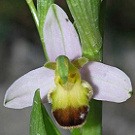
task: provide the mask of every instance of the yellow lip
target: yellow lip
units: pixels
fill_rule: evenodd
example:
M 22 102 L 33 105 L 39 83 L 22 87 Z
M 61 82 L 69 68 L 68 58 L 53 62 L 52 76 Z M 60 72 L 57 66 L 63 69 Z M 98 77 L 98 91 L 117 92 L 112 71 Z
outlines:
M 55 78 L 55 84 L 50 90 L 48 94 L 48 99 L 51 104 L 52 102 L 52 111 L 55 118 L 57 122 L 61 127 L 69 129 L 77 128 L 83 125 L 85 122 L 89 109 L 89 101 L 91 98 L 93 94 L 93 92 L 92 88 L 88 82 L 81 80 L 81 76 L 78 68 L 77 68 L 69 61 L 67 57 L 61 56 L 59 57 L 58 58 L 56 63 Z M 64 79 L 65 75 L 66 77 L 66 82 Z M 64 61 L 67 64 L 63 64 Z
M 91 86 L 85 81 L 78 81 L 72 86 L 70 90 L 68 89 L 64 89 L 68 86 L 64 87 L 63 88 L 60 84 L 58 85 L 53 86 L 53 87 L 50 91 L 48 95 L 48 99 L 52 104 L 52 111 L 55 118 L 58 124 L 64 128 L 69 129 L 77 128 L 83 125 L 87 116 L 89 109 L 89 101 L 91 98 L 93 94 L 93 92 Z

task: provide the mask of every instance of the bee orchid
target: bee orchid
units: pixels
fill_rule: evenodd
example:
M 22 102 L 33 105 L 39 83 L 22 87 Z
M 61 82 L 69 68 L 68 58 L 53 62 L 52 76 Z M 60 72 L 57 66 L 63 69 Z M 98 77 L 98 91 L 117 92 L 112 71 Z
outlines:
M 132 91 L 132 87 L 131 82 L 128 76 L 124 72 L 119 69 L 99 62 L 91 61 L 84 57 L 82 57 L 82 51 L 81 46 L 78 35 L 73 25 L 68 18 L 66 14 L 61 8 L 54 4 L 49 7 L 49 9 L 45 20 L 43 32 L 46 51 L 50 62 L 46 63 L 45 66 L 39 68 L 31 71 L 18 79 L 9 87 L 5 95 L 4 106 L 9 108 L 20 109 L 27 107 L 32 106 L 34 94 L 37 89 L 40 89 L 40 93 L 43 103 L 48 102 L 52 103 L 52 108 L 54 116 L 58 124 L 63 127 L 70 128 L 78 127 L 82 125 L 85 121 L 89 108 L 88 104 L 91 98 L 99 100 L 114 102 L 120 103 L 125 101 L 131 97 Z

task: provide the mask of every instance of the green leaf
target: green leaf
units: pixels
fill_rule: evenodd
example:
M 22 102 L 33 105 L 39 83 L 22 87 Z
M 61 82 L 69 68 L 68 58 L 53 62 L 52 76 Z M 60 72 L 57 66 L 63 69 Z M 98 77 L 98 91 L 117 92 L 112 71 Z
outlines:
M 47 135 L 61 135 L 61 134 L 57 128 L 55 126 L 48 114 L 43 104 L 42 105 L 43 119 L 44 119 L 46 132 L 47 132 Z
M 89 57 L 91 61 L 96 58 L 97 61 L 98 54 L 102 46 L 102 39 L 99 28 L 99 16 L 101 0 L 66 0 L 70 10 L 75 22 L 77 29 L 79 33 L 82 45 L 83 52 L 83 56 Z
M 55 126 L 48 114 L 46 110 L 45 109 L 44 105 L 42 103 L 40 97 L 40 93 L 38 89 L 35 93 L 35 94 L 33 102 L 33 106 L 31 114 L 30 127 L 30 135 L 61 135 L 61 133 L 59 131 Z
M 30 125 L 30 135 L 39 135 L 37 134 L 43 135 L 47 135 L 45 128 L 45 127 L 42 111 L 41 104 L 40 93 L 38 89 L 35 93 L 34 99 L 33 102 L 33 106 L 31 114 Z

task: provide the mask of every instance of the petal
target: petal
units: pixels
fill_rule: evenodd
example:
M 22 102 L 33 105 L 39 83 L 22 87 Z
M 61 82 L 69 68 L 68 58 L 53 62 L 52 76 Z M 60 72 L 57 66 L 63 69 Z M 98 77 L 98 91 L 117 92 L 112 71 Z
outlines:
M 72 60 L 81 56 L 82 56 L 81 48 L 78 35 L 73 25 L 68 18 L 68 17 L 64 11 L 58 6 L 53 4 L 49 9 L 48 14 L 47 14 L 44 26 L 43 35 L 44 33 L 44 39 L 46 50 L 48 56 L 50 61 L 55 61 L 56 58 L 60 55 L 65 55 L 71 60 Z
M 5 95 L 4 104 L 4 106 L 10 108 L 21 109 L 25 107 L 31 106 L 33 102 L 33 100 L 34 94 L 37 89 L 40 89 L 41 99 L 44 101 L 47 95 L 48 91 L 54 83 L 54 70 L 51 70 L 44 67 L 42 67 L 34 70 L 33 70 L 21 77 L 12 84 L 8 89 Z
M 87 81 L 91 84 L 93 88 L 94 94 L 93 98 L 99 100 L 109 101 L 116 102 L 121 102 L 125 101 L 129 98 L 131 97 L 132 89 L 131 82 L 129 78 L 124 72 L 117 68 L 97 62 L 89 62 L 88 64 L 84 66 L 82 70 L 81 69 L 82 78 Z

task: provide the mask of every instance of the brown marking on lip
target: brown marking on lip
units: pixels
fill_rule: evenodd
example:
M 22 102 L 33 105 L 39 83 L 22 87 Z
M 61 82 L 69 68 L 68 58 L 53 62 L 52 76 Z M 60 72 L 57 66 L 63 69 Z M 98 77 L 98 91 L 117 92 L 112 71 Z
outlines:
M 84 124 L 89 110 L 89 106 L 82 106 L 78 108 L 72 107 L 68 107 L 64 109 L 56 109 L 54 112 L 53 110 L 53 114 L 58 124 L 64 128 L 71 129 L 76 128 L 74 127 L 79 127 L 83 124 Z

